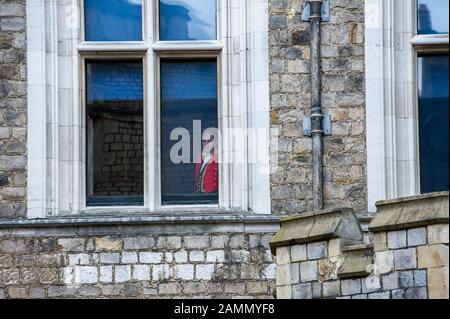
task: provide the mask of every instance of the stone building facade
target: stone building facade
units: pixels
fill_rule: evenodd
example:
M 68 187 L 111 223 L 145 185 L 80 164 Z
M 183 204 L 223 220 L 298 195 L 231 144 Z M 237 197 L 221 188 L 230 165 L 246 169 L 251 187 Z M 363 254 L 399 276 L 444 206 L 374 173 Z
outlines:
M 0 39 L 0 76 L 1 80 L 0 89 L 1 104 L 0 119 L 0 155 L 0 183 L 1 191 L 0 218 L 5 219 L 25 218 L 26 214 L 26 187 L 27 181 L 26 177 L 27 147 L 27 100 L 26 37 L 25 10 L 25 1 L 2 1 L 0 13 L 1 34 Z
M 416 0 L 396 0 L 394 5 L 388 0 L 329 0 L 329 21 L 322 22 L 321 55 L 321 92 L 323 113 L 331 119 L 331 134 L 324 137 L 324 212 L 306 213 L 313 210 L 312 163 L 312 141 L 304 133 L 303 120 L 311 114 L 311 40 L 310 23 L 302 20 L 307 0 L 285 0 L 217 1 L 217 41 L 190 43 L 164 43 L 148 29 L 144 43 L 88 43 L 81 34 L 83 1 L 0 0 L 0 298 L 354 298 L 419 298 L 448 297 L 448 214 L 438 215 L 431 224 L 419 212 L 418 221 L 400 227 L 388 225 L 369 230 L 369 225 L 376 213 L 375 202 L 420 193 L 417 175 L 418 160 L 401 144 L 416 135 L 404 121 L 415 117 L 402 114 L 409 86 L 414 48 L 426 46 L 414 31 L 389 24 L 393 17 L 412 22 L 400 12 L 415 12 Z M 220 206 L 162 207 L 159 203 L 158 156 L 159 112 L 152 113 L 152 98 L 158 106 L 158 62 L 174 56 L 178 59 L 217 58 L 219 74 L 219 127 L 229 125 L 240 130 L 262 129 L 264 137 L 270 138 L 270 145 L 256 146 L 252 135 L 223 137 L 223 145 L 229 160 L 220 176 Z M 85 207 L 84 153 L 83 98 L 83 60 L 99 57 L 143 59 L 145 67 L 143 176 L 145 192 L 144 207 Z M 443 255 L 434 265 L 412 265 L 398 268 L 390 259 L 412 260 L 408 254 L 430 254 L 435 250 Z M 390 269 L 381 274 L 379 287 L 371 290 L 365 286 L 368 268 L 379 265 Z M 286 215 L 303 224 L 289 240 L 278 240 L 286 223 Z M 159 1 L 144 1 L 143 14 L 148 28 L 153 27 Z M 321 219 L 325 218 L 316 236 L 302 234 L 311 220 Z M 433 47 L 448 53 L 448 33 L 434 37 Z M 340 269 L 346 260 L 356 260 L 361 269 Z M 340 220 L 347 229 L 327 229 L 327 225 Z M 259 157 L 269 160 L 270 169 L 251 160 Z M 443 269 L 447 269 L 446 285 L 438 284 Z M 388 40 L 396 36 L 403 42 L 393 44 Z M 411 244 L 407 236 L 413 236 L 421 243 Z M 384 246 L 376 240 L 385 236 Z M 268 131 L 277 132 L 274 139 Z
M 353 207 L 357 212 L 367 212 L 366 168 L 365 102 L 364 49 L 364 1 L 338 1 L 331 1 L 330 15 L 331 21 L 323 24 L 322 35 L 322 105 L 325 114 L 331 115 L 333 135 L 325 138 L 324 151 L 324 199 L 326 207 L 339 206 Z M 310 114 L 310 43 L 309 22 L 301 22 L 301 1 L 270 1 L 270 26 L 269 43 L 270 47 L 271 125 L 280 129 L 278 170 L 271 175 L 272 210 L 281 214 L 289 214 L 312 210 L 312 195 L 311 138 L 302 135 L 302 119 Z

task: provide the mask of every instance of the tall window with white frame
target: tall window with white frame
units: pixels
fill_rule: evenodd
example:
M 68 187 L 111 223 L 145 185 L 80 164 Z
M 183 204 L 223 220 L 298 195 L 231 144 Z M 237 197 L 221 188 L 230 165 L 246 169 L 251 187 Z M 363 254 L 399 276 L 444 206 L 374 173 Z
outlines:
M 146 51 L 129 53 L 122 48 L 129 43 L 147 43 L 144 35 L 145 5 L 150 5 L 141 0 L 84 0 L 84 38 L 86 43 L 97 45 L 95 52 L 82 53 L 84 80 L 86 163 L 86 207 L 128 206 L 143 206 L 145 202 L 147 169 L 145 153 L 156 151 L 159 155 L 158 174 L 159 182 L 157 186 L 159 197 L 157 206 L 188 205 L 219 205 L 218 129 L 219 125 L 219 72 L 220 50 L 198 45 L 217 40 L 217 0 L 161 0 L 156 2 L 156 16 L 151 19 L 159 22 L 153 32 L 160 43 L 182 43 L 185 49 L 179 50 L 174 46 L 156 52 L 154 82 L 157 87 L 155 101 L 145 101 L 146 92 L 155 88 L 146 87 Z M 156 113 L 157 123 L 151 123 L 152 127 L 158 128 L 151 144 L 146 137 L 146 111 Z M 159 150 L 149 149 L 150 145 L 159 145 Z M 115 45 L 121 45 L 121 49 L 115 50 Z M 104 44 L 107 49 L 101 51 Z
M 449 61 L 448 57 L 449 9 L 449 1 L 418 0 L 418 6 L 417 35 L 423 40 L 415 47 L 417 56 L 417 79 L 418 101 L 420 176 L 420 185 L 421 193 L 426 193 L 449 190 Z M 445 43 L 433 41 L 443 35 L 447 35 L 447 42 Z
M 143 59 L 124 54 L 97 52 L 89 57 L 83 56 L 85 88 L 86 148 L 86 206 L 140 206 L 144 204 L 144 92 Z M 93 0 L 84 0 L 84 39 L 89 42 L 115 42 L 143 41 L 142 31 L 143 21 L 142 15 L 143 9 L 142 0 L 113 0 L 109 1 Z
M 161 156 L 160 160 L 161 188 L 161 205 L 217 205 L 219 201 L 218 129 L 218 68 L 219 54 L 215 52 L 200 52 L 195 48 L 199 41 L 217 41 L 217 13 L 215 0 L 188 1 L 184 0 L 160 0 L 159 5 L 159 41 L 182 41 L 190 45 L 190 53 L 173 51 L 167 51 L 159 56 L 160 114 Z

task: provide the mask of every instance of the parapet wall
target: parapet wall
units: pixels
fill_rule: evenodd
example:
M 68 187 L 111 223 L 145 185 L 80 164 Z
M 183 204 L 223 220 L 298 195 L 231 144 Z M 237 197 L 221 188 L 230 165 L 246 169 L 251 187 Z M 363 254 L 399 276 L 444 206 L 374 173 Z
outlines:
M 271 248 L 276 257 L 277 266 L 276 285 L 277 299 L 309 299 L 326 298 L 349 299 L 444 299 L 449 298 L 449 218 L 448 193 L 437 193 L 389 201 L 379 202 L 377 215 L 369 226 L 373 243 L 368 244 L 363 241 L 363 234 L 355 215 L 352 210 L 346 209 L 329 210 L 283 219 L 280 230 L 271 242 Z

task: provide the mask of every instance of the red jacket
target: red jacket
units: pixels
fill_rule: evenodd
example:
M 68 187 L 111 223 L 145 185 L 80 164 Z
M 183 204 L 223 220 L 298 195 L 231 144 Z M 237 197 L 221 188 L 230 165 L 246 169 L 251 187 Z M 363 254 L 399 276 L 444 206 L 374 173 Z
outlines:
M 208 162 L 203 170 L 200 172 L 203 162 L 199 159 L 197 162 L 195 172 L 195 193 L 216 193 L 218 190 L 218 165 L 216 156 L 213 156 Z

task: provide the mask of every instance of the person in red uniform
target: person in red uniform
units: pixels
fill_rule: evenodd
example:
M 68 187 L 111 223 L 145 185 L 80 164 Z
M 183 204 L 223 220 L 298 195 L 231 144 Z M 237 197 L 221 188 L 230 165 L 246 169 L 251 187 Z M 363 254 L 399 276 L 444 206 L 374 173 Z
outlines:
M 202 145 L 203 147 L 201 157 L 197 162 L 195 170 L 195 193 L 208 193 L 212 194 L 218 192 L 218 164 L 217 157 L 214 144 L 213 139 L 208 140 L 202 140 Z

